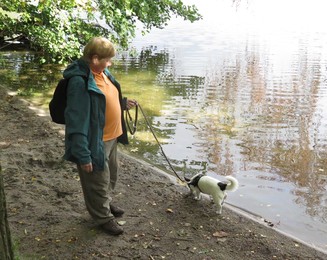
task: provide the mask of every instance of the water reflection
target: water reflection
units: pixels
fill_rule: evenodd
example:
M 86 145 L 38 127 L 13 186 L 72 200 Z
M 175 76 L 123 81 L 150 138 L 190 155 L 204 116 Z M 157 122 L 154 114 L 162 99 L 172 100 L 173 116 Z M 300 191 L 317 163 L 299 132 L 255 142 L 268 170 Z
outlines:
M 47 109 L 48 100 L 49 100 L 53 92 L 54 87 L 62 76 L 61 72 L 63 67 L 60 65 L 41 65 L 34 61 L 37 56 L 37 53 L 26 51 L 7 51 L 3 52 L 0 52 L 0 76 L 2 84 L 9 87 L 11 91 L 16 91 L 18 95 L 34 99 L 35 104 L 42 106 Z

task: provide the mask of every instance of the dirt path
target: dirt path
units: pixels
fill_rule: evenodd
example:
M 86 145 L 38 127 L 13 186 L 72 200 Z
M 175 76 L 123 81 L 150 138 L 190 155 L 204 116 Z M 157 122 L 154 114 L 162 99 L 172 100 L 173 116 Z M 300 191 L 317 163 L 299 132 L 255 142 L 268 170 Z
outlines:
M 127 212 L 120 220 L 126 233 L 118 237 L 113 237 L 104 233 L 95 226 L 85 209 L 77 172 L 74 166 L 61 160 L 63 149 L 63 136 L 58 132 L 63 129 L 54 124 L 46 117 L 38 117 L 26 104 L 15 97 L 9 96 L 0 86 L 0 156 L 4 178 L 10 226 L 19 259 L 185 259 L 327 259 L 326 255 L 278 233 L 272 228 L 257 223 L 226 208 L 221 216 L 216 216 L 213 204 L 206 200 L 195 202 L 188 195 L 188 189 L 176 183 L 152 167 L 122 154 L 120 161 L 121 167 L 121 176 L 114 198 Z

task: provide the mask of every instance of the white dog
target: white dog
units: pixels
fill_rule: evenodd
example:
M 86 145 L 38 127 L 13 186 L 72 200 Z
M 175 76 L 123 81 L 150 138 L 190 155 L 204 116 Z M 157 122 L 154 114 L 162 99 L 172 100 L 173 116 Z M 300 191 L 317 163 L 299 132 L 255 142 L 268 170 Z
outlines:
M 226 176 L 227 182 L 222 182 L 212 177 L 202 174 L 198 174 L 189 179 L 185 178 L 190 189 L 192 194 L 194 195 L 194 199 L 200 200 L 200 192 L 210 195 L 218 208 L 217 213 L 221 214 L 222 210 L 222 206 L 227 196 L 226 191 L 233 191 L 237 190 L 238 186 L 238 180 L 231 176 Z

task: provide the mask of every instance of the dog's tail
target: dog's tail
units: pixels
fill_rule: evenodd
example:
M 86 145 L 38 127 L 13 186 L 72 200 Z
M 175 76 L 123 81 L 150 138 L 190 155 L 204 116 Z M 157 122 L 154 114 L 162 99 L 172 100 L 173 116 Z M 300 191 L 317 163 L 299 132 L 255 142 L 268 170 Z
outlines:
M 232 191 L 236 191 L 238 189 L 239 185 L 238 180 L 235 178 L 231 176 L 227 176 L 225 177 L 228 181 L 227 185 L 226 190 Z

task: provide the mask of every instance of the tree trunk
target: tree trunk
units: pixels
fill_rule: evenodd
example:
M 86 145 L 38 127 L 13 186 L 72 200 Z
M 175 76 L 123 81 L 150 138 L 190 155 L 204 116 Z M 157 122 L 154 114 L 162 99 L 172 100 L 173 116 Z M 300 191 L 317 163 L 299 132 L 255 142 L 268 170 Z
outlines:
M 6 202 L 4 190 L 3 179 L 1 168 L 1 164 L 0 166 L 0 259 L 9 260 L 15 259 L 14 258 L 10 232 L 7 217 Z

